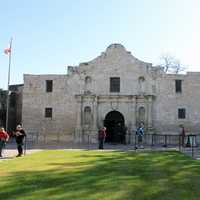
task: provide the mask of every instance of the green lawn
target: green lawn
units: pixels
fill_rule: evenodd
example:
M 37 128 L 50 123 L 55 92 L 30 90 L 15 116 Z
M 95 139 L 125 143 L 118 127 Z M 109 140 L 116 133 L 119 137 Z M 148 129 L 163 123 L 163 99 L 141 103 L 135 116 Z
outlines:
M 50 151 L 45 151 L 25 156 L 27 157 L 17 158 L 7 161 L 0 162 L 0 199 L 5 200 L 44 200 L 48 199 L 55 200 L 59 199 L 68 200 L 125 200 L 129 199 L 134 200 L 187 200 L 200 199 L 200 162 L 185 156 L 177 152 L 145 152 L 141 153 L 116 151 L 75 151 L 54 150 Z

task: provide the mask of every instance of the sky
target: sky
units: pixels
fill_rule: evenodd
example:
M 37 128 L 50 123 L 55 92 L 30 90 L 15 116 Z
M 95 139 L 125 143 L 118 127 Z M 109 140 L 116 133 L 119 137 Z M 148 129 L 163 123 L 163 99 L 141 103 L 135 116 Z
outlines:
M 0 0 L 0 84 L 0 88 L 7 89 L 8 65 L 8 56 L 4 54 L 3 50 L 9 45 L 10 38 L 13 36 L 10 84 L 19 84 L 23 83 L 23 74 L 67 74 L 67 65 L 77 65 L 81 62 L 87 62 L 100 55 L 111 43 L 121 43 L 127 50 L 132 52 L 132 55 L 143 61 L 152 63 L 156 65 L 160 63 L 160 57 L 164 54 L 169 54 L 179 59 L 182 64 L 187 67 L 187 71 L 200 71 L 200 61 L 199 57 L 200 53 L 200 0 L 73 0 L 12 0 Z

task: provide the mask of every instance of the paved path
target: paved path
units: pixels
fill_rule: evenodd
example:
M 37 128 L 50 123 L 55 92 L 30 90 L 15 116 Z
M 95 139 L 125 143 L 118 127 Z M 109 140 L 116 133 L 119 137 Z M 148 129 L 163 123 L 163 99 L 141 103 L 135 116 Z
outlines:
M 195 147 L 192 152 L 192 148 L 185 148 L 181 150 L 181 152 L 189 156 L 194 158 L 195 159 L 200 160 L 200 147 Z
M 7 160 L 15 158 L 17 154 L 17 150 L 9 149 L 5 149 L 3 152 L 3 158 L 0 158 L 0 162 L 4 160 Z M 26 154 L 30 154 L 43 150 L 41 149 L 34 149 L 32 150 L 28 150 L 27 149 Z
M 96 144 L 89 145 L 75 144 L 40 144 L 34 145 L 30 144 L 26 146 L 28 147 L 25 154 L 31 154 L 40 151 L 50 149 L 64 149 L 68 150 L 77 149 L 98 150 L 98 145 Z M 6 145 L 6 149 L 4 149 L 3 154 L 3 159 L 0 159 L 0 161 L 10 159 L 16 157 L 17 153 L 16 145 L 15 143 L 11 143 Z M 135 149 L 133 145 L 123 145 L 119 144 L 115 145 L 111 144 L 105 144 L 104 146 L 104 150 L 122 150 L 120 151 L 136 150 Z M 154 151 L 152 150 L 158 151 L 158 150 L 162 151 L 169 150 L 176 150 L 176 148 L 167 148 L 167 149 L 162 147 L 158 148 L 157 147 L 153 148 L 148 147 L 148 148 L 141 149 L 137 149 L 136 151 L 144 151 L 149 150 Z
M 98 149 L 98 145 L 96 144 L 89 145 L 75 144 L 69 143 L 71 144 L 61 143 L 63 144 L 58 143 L 46 144 L 42 143 L 44 144 L 28 144 L 27 147 L 26 154 L 31 154 L 40 151 L 50 149 L 79 149 L 96 150 Z M 6 149 L 3 152 L 4 159 L 0 159 L 0 161 L 10 159 L 16 157 L 17 154 L 16 145 L 15 143 L 10 143 L 6 145 Z M 128 145 L 116 144 L 118 145 L 110 144 L 105 144 L 104 147 L 105 150 L 123 150 L 121 151 L 135 150 L 134 145 Z M 166 148 L 161 146 L 157 146 L 153 147 L 149 146 L 150 147 L 146 147 L 143 149 L 137 149 L 136 152 L 141 151 L 148 151 L 146 150 L 153 151 L 164 151 L 175 150 L 179 151 L 179 148 L 177 147 L 170 147 Z M 194 158 L 199 159 L 200 159 L 200 148 L 196 148 L 194 151 Z M 190 148 L 186 148 L 181 152 L 189 156 L 192 156 L 192 153 Z

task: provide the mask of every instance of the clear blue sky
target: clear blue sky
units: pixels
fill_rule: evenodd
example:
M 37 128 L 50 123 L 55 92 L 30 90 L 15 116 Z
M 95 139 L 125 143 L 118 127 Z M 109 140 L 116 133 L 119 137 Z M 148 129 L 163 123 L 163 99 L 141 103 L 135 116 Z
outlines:
M 23 83 L 23 73 L 36 74 L 65 74 L 67 70 L 66 66 L 71 65 L 78 65 L 78 63 L 88 61 L 99 55 L 110 43 L 121 43 L 136 57 L 147 62 L 151 62 L 154 64 L 159 64 L 159 57 L 164 53 L 168 52 L 180 59 L 183 64 L 188 66 L 188 71 L 200 71 L 200 0 L 73 0 L 9 0 L 5 1 L 1 0 L 0 5 L 0 47 L 2 51 L 0 54 L 0 88 L 7 88 L 8 57 L 3 53 L 3 48 L 7 47 L 11 36 L 13 36 L 13 50 L 11 76 L 11 84 Z

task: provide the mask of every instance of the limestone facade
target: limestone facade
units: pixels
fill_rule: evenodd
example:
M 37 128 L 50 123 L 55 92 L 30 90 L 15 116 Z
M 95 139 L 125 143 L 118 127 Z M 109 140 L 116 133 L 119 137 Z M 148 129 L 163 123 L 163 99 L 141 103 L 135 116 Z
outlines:
M 160 66 L 154 67 L 151 63 L 143 62 L 136 58 L 120 44 L 112 44 L 99 56 L 93 60 L 88 62 L 82 63 L 78 66 L 69 66 L 67 75 L 34 75 L 24 74 L 24 80 L 23 97 L 22 120 L 24 127 L 28 132 L 37 132 L 45 137 L 49 137 L 58 133 L 68 140 L 72 140 L 83 141 L 87 135 L 97 135 L 98 129 L 105 125 L 107 116 L 112 113 L 121 115 L 121 121 L 130 135 L 140 122 L 144 123 L 146 131 L 153 131 L 159 133 L 177 133 L 179 124 L 184 124 L 187 130 L 193 133 L 197 133 L 200 128 L 200 106 L 199 102 L 200 96 L 200 72 L 189 72 L 183 75 L 178 74 L 166 74 Z M 116 92 L 111 91 L 111 78 L 117 78 L 119 90 Z M 46 86 L 49 79 L 52 83 L 52 91 L 47 93 Z M 45 116 L 45 109 L 50 107 L 52 116 Z M 109 119 L 111 124 L 112 118 L 112 114 Z

